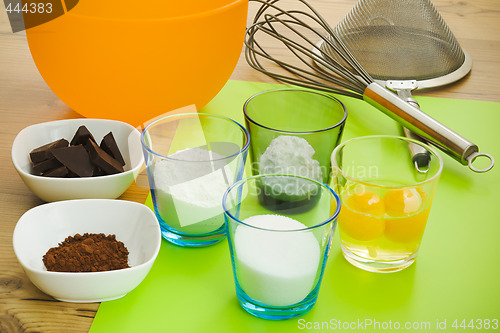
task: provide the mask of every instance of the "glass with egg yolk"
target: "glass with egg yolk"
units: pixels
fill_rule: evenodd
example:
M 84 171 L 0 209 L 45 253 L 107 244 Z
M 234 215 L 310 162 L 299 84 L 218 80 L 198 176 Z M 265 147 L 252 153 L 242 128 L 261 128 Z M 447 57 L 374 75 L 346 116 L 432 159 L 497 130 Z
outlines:
M 429 146 L 406 138 L 394 136 L 365 136 L 348 140 L 337 147 L 332 154 L 333 188 L 339 193 L 342 203 L 342 209 L 337 220 L 343 255 L 353 265 L 364 270 L 376 272 L 392 272 L 399 271 L 411 265 L 416 259 L 429 217 L 433 197 L 442 169 L 443 163 L 441 157 Z M 427 166 L 417 168 L 412 159 L 410 152 L 411 145 L 418 145 L 424 149 L 429 158 Z

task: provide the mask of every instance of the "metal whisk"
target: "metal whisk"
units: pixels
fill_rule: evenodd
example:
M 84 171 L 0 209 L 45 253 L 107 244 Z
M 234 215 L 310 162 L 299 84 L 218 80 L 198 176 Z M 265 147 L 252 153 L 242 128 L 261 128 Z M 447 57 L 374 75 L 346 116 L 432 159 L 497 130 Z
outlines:
M 302 9 L 285 9 L 279 6 L 280 0 L 249 0 L 261 4 L 252 23 L 247 29 L 245 41 L 245 57 L 251 67 L 281 82 L 356 98 L 364 100 L 439 148 L 464 165 L 468 165 L 472 171 L 483 172 L 490 170 L 494 164 L 493 156 L 480 152 L 477 146 L 421 111 L 375 81 L 354 57 L 341 39 L 318 12 L 306 0 L 295 0 L 295 4 L 300 4 Z M 482 169 L 475 168 L 472 164 L 478 156 L 484 156 L 490 160 L 489 166 Z M 279 59 L 294 59 L 285 61 Z

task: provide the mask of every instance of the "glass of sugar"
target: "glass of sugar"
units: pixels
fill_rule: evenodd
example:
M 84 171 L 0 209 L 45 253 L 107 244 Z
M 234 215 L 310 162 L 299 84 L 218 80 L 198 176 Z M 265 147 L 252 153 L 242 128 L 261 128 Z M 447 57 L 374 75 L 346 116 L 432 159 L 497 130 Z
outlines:
M 250 150 L 252 171 L 253 175 L 270 173 L 293 174 L 315 179 L 324 183 L 329 184 L 331 172 L 330 156 L 335 147 L 340 143 L 347 114 L 346 108 L 340 101 L 329 94 L 320 92 L 295 88 L 281 88 L 261 92 L 249 98 L 245 103 L 243 108 L 246 126 L 249 131 L 251 139 Z
M 285 175 L 269 174 L 249 177 L 237 182 L 226 191 L 223 198 L 223 204 L 237 296 L 241 306 L 249 313 L 260 318 L 278 320 L 296 317 L 306 313 L 315 305 L 335 229 L 337 216 L 340 211 L 340 201 L 338 196 L 325 184 L 312 179 L 294 175 Z
M 221 241 L 225 236 L 225 226 L 221 201 L 224 193 L 228 187 L 242 178 L 249 145 L 249 134 L 243 126 L 231 119 L 223 116 L 203 113 L 181 113 L 163 117 L 149 124 L 143 131 L 141 139 L 155 213 L 160 224 L 163 237 L 173 244 L 189 247 L 198 247 L 207 246 Z

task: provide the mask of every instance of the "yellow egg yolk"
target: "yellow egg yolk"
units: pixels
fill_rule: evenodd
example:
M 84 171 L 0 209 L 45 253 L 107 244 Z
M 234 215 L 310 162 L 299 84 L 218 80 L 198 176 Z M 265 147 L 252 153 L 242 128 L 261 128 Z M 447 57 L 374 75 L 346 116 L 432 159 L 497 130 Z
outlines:
M 394 242 L 403 243 L 410 245 L 410 243 L 419 243 L 424 233 L 425 228 L 429 213 L 430 209 L 429 207 L 415 215 L 408 217 L 402 218 L 390 219 L 386 220 L 386 225 L 385 234 L 387 238 Z
M 424 232 L 429 212 L 429 208 L 423 209 L 426 204 L 426 194 L 422 189 L 417 188 L 392 189 L 386 193 L 384 197 L 385 208 L 387 214 L 393 217 L 398 217 L 395 219 L 390 219 L 386 220 L 386 228 L 385 233 L 387 238 L 395 242 L 404 243 L 419 242 Z
M 403 189 L 398 189 L 390 190 L 385 194 L 384 198 L 385 210 L 387 214 L 393 217 L 402 217 L 411 215 L 417 212 L 421 209 L 423 202 L 422 197 L 418 190 L 414 188 L 407 188 Z
M 344 198 L 344 205 L 341 210 L 339 217 L 339 226 L 340 232 L 345 234 L 354 239 L 362 241 L 369 241 L 378 238 L 384 233 L 385 225 L 383 218 L 375 218 L 372 216 L 381 217 L 384 215 L 384 205 L 380 197 L 375 193 L 369 191 L 365 191 L 360 194 L 353 194 Z
M 373 192 L 365 190 L 361 193 L 355 193 L 347 197 L 344 203 L 346 205 L 356 212 L 363 214 L 375 216 L 380 216 L 384 215 L 385 211 L 385 207 L 383 202 L 379 195 Z

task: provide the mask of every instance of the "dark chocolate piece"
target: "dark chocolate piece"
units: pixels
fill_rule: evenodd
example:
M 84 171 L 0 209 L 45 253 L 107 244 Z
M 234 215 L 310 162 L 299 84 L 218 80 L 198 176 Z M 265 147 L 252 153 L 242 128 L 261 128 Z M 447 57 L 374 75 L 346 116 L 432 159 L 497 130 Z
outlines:
M 81 178 L 78 175 L 73 172 L 72 173 L 69 169 L 68 172 L 68 174 L 64 177 L 69 178 Z
M 66 166 L 69 171 L 74 173 L 80 177 L 88 177 L 92 176 L 94 167 L 91 162 L 88 154 L 85 148 L 81 145 L 76 145 L 63 148 L 53 149 L 52 152 L 55 158 L 65 166 Z
M 68 169 L 64 166 L 63 166 L 49 170 L 44 173 L 43 172 L 43 176 L 50 177 L 66 177 L 68 174 Z
M 39 163 L 43 161 L 52 157 L 51 150 L 54 149 L 58 148 L 67 147 L 69 143 L 66 139 L 60 139 L 52 142 L 39 147 L 32 150 L 29 155 L 32 163 L 35 164 Z
M 98 167 L 99 166 L 94 165 L 93 176 L 102 176 L 106 175 L 106 173 Z
M 112 133 L 113 132 L 110 132 L 104 136 L 100 144 L 100 148 L 110 155 L 112 157 L 118 161 L 122 166 L 126 165 L 123 157 L 120 151 Z
M 50 157 L 52 158 L 47 159 L 36 164 L 32 165 L 32 173 L 37 175 L 41 175 L 45 172 L 51 169 L 54 169 L 62 166 L 62 164 L 54 157 Z
M 115 174 L 124 171 L 122 165 L 117 160 L 112 157 L 93 142 L 93 141 L 89 140 L 86 145 L 86 148 L 89 152 L 91 162 L 102 170 L 107 175 L 111 174 Z
M 70 146 L 78 145 L 80 144 L 85 145 L 88 140 L 89 139 L 90 139 L 94 142 L 96 142 L 93 136 L 87 128 L 83 125 L 77 129 L 77 130 L 75 134 L 70 143 Z

